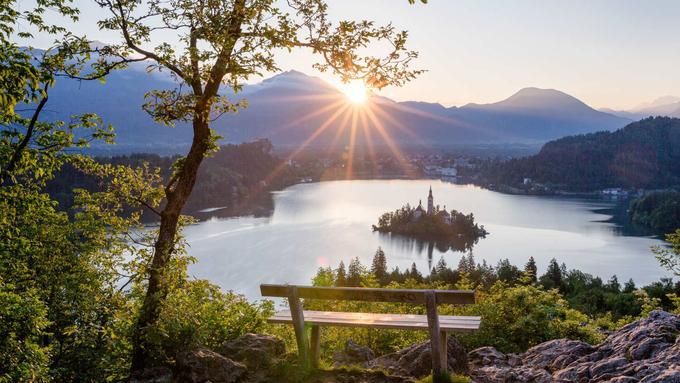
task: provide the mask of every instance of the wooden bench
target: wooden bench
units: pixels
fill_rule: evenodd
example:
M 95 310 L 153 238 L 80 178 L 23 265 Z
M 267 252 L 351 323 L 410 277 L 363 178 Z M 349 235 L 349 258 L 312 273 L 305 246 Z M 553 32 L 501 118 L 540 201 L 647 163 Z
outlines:
M 276 312 L 268 321 L 272 323 L 293 324 L 301 362 L 306 365 L 318 366 L 320 347 L 320 328 L 324 326 L 361 327 L 412 330 L 427 330 L 430 336 L 433 374 L 438 375 L 447 370 L 447 333 L 452 332 L 471 332 L 479 329 L 481 318 L 470 316 L 440 316 L 437 312 L 437 304 L 474 304 L 474 291 L 464 290 L 434 290 L 334 287 L 321 287 L 262 284 L 260 288 L 262 296 L 288 298 L 290 310 Z M 303 311 L 300 299 L 341 300 L 422 304 L 426 306 L 426 315 L 391 314 L 317 311 Z M 311 346 L 308 342 L 305 325 L 311 326 Z

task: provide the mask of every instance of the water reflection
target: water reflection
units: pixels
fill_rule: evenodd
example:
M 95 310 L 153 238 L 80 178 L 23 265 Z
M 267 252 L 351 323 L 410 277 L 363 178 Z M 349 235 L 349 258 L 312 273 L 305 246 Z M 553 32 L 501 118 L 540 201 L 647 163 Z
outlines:
M 414 253 L 423 254 L 426 250 L 428 263 L 428 269 L 432 268 L 435 248 L 441 254 L 451 251 L 454 252 L 466 253 L 471 252 L 475 244 L 479 242 L 480 237 L 473 240 L 464 238 L 456 238 L 446 241 L 426 241 L 407 236 L 396 234 L 378 232 L 381 242 L 385 242 L 390 241 L 406 253 Z

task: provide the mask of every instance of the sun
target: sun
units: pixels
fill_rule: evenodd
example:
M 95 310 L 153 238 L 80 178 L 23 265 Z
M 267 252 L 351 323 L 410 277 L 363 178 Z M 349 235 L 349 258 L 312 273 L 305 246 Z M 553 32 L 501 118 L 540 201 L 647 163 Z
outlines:
M 349 82 L 339 85 L 340 90 L 344 93 L 350 103 L 354 104 L 363 104 L 368 98 L 368 90 L 363 81 L 359 80 L 353 80 Z

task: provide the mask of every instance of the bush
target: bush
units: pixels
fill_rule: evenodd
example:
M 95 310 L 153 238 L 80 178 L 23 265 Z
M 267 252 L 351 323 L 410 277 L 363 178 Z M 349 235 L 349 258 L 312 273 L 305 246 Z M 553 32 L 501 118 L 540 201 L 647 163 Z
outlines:
M 200 346 L 216 349 L 227 340 L 231 340 L 250 332 L 260 332 L 264 329 L 267 319 L 273 312 L 273 304 L 270 300 L 259 303 L 249 303 L 244 296 L 222 291 L 219 287 L 204 280 L 185 281 L 184 287 L 173 289 L 164 303 L 158 324 L 148 335 L 151 342 L 155 347 L 156 360 L 161 363 L 172 363 L 177 352 Z
M 0 277 L 0 383 L 25 381 L 38 382 L 47 381 L 47 371 L 49 356 L 49 348 L 41 345 L 38 338 L 45 335 L 44 331 L 49 323 L 46 318 L 47 314 L 47 309 L 33 290 L 19 294 L 14 292 L 13 285 L 5 284 Z
M 586 315 L 569 307 L 568 302 L 555 290 L 547 290 L 534 286 L 521 286 L 509 287 L 501 282 L 496 282 L 489 291 L 478 291 L 477 304 L 458 308 L 454 312 L 458 314 L 482 316 L 480 331 L 460 336 L 462 342 L 469 349 L 485 346 L 493 346 L 504 352 L 521 352 L 537 344 L 551 339 L 566 338 L 582 340 L 589 343 L 597 343 L 603 339 Z

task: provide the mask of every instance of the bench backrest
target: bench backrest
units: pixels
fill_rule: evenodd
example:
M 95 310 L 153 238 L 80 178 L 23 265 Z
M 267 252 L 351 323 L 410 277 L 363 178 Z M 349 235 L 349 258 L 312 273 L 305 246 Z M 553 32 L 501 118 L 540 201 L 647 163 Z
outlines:
M 401 303 L 426 304 L 426 295 L 434 292 L 436 304 L 472 304 L 475 302 L 474 291 L 468 290 L 434 290 L 412 289 L 393 289 L 371 288 L 349 287 L 323 287 L 283 285 L 261 284 L 260 288 L 262 296 L 287 298 L 294 294 L 299 298 L 307 299 L 334 300 L 369 301 L 378 302 L 394 302 Z

